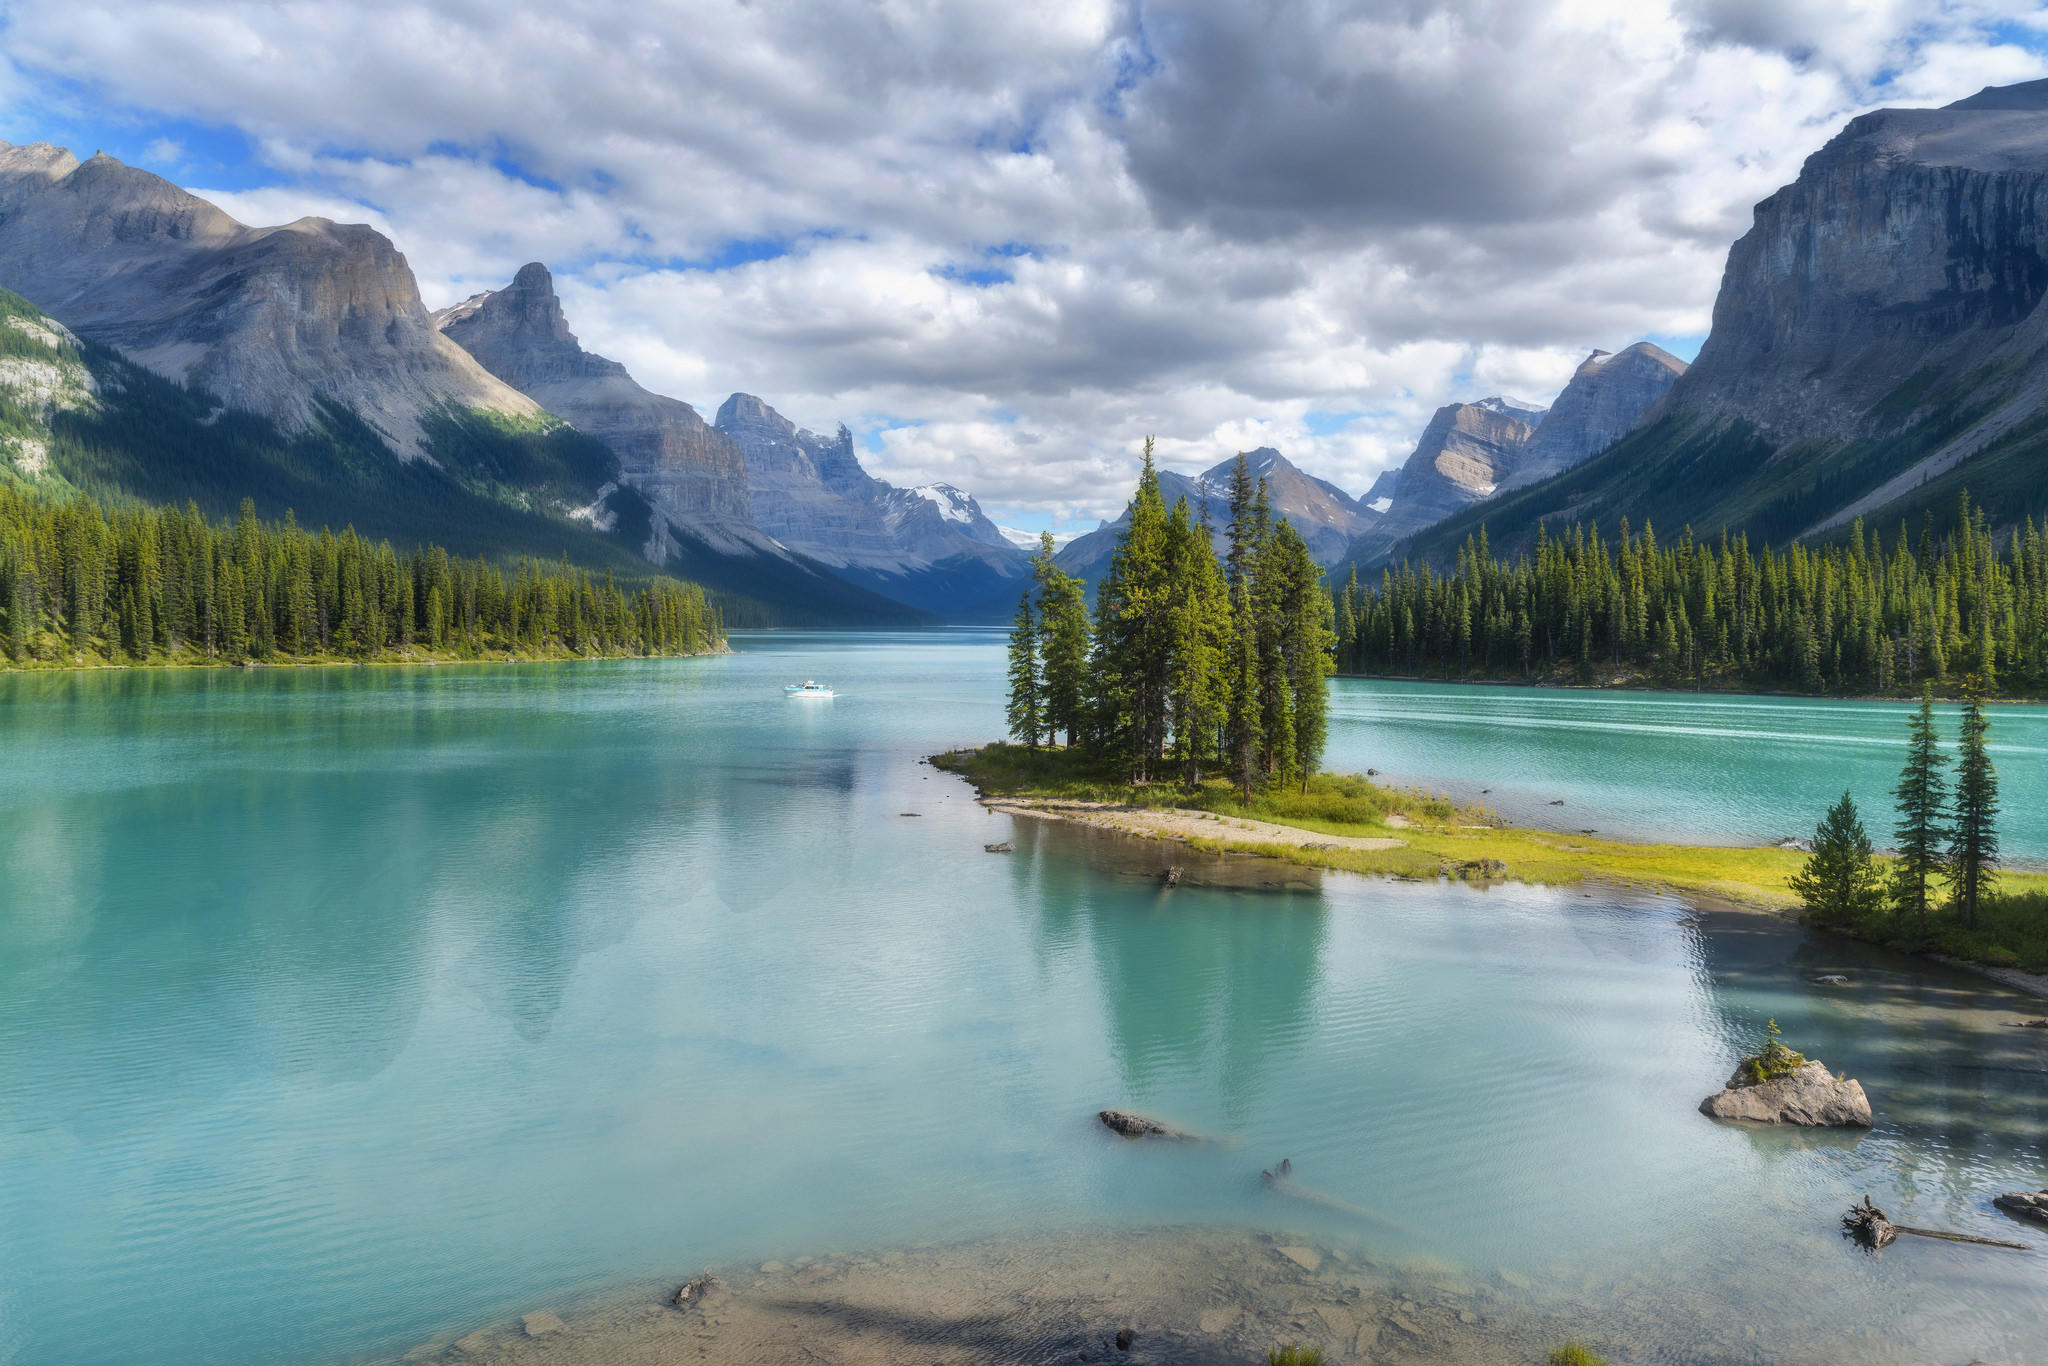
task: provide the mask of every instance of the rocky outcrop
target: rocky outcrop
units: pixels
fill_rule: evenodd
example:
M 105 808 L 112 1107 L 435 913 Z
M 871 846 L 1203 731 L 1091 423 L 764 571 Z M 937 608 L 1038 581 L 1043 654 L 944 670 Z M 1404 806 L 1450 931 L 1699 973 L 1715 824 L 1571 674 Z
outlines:
M 1530 485 L 1574 467 L 1627 435 L 1688 368 L 1683 361 L 1645 340 L 1612 354 L 1596 350 L 1582 363 L 1503 474 L 1499 487 L 1504 490 Z
M 287 430 L 305 429 L 318 419 L 322 400 L 346 406 L 379 432 L 402 458 L 420 456 L 428 417 L 447 406 L 538 419 L 539 405 L 493 377 L 433 327 L 403 255 L 370 227 L 308 217 L 280 227 L 251 228 L 169 182 L 101 154 L 81 163 L 63 148 L 0 144 L 0 280 L 88 340 L 104 343 L 161 375 L 211 392 L 228 405 L 274 418 Z
M 1822 1063 L 1808 1060 L 1790 1075 L 1758 1084 L 1747 1082 L 1745 1070 L 1739 1067 L 1723 1090 L 1701 1102 L 1701 1113 L 1717 1119 L 1823 1127 L 1869 1127 L 1872 1123 L 1871 1107 L 1858 1081 L 1836 1079 Z
M 538 262 L 525 265 L 505 289 L 481 293 L 432 315 L 435 326 L 496 377 L 612 449 L 619 458 L 623 477 L 677 526 L 722 549 L 772 550 L 768 537 L 753 524 L 745 460 L 727 436 L 703 420 L 690 404 L 643 389 L 620 363 L 584 350 L 569 326 L 546 266 Z
M 1993 1200 L 1994 1206 L 2008 1215 L 2048 1226 L 2048 1188 L 2040 1191 L 2022 1192 L 2000 1195 Z

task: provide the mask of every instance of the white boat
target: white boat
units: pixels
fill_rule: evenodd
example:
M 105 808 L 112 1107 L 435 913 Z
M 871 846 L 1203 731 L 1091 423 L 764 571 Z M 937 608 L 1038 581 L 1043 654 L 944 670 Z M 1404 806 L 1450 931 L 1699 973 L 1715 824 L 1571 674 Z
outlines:
M 807 698 L 830 699 L 835 695 L 829 686 L 813 681 L 807 680 L 803 683 L 785 686 L 785 696 L 793 698 Z

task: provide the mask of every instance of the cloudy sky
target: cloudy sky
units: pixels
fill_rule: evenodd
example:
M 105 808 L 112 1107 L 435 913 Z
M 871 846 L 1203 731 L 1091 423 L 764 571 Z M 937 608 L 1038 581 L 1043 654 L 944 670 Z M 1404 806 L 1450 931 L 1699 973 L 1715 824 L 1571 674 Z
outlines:
M 852 425 L 875 472 L 898 482 L 952 481 L 1014 526 L 1082 526 L 1122 505 L 1140 438 L 1156 432 L 1168 465 L 1191 469 L 1262 443 L 1356 492 L 1404 455 L 1435 405 L 1500 392 L 1547 402 L 1587 350 L 1650 337 L 1689 357 L 1705 332 L 1723 258 L 1751 210 L 1851 114 L 1879 105 L 1943 103 L 1983 87 L 2048 75 L 2048 9 L 2014 0 L 1270 0 L 1010 0 L 548 0 L 287 1 L 0 0 L 0 137 L 106 150 L 204 193 L 251 224 L 316 214 L 377 225 L 407 253 L 430 308 L 503 283 L 527 259 L 548 262 L 583 342 L 708 412 L 736 388 L 758 393 L 807 426 Z

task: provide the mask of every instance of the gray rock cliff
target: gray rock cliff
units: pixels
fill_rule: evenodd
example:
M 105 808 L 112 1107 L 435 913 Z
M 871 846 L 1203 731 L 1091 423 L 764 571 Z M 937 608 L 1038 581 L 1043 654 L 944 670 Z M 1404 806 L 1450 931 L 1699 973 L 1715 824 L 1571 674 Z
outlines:
M 496 377 L 586 433 L 608 444 L 621 461 L 622 477 L 674 523 L 720 549 L 767 549 L 768 539 L 752 522 L 746 463 L 734 443 L 683 401 L 645 390 L 618 362 L 585 351 L 572 333 L 545 265 L 533 262 L 522 268 L 507 288 L 479 294 L 432 315 L 436 327 Z
M 1554 402 L 1499 484 L 1502 490 L 1527 486 L 1576 466 L 1628 434 L 1687 369 L 1686 363 L 1646 340 L 1613 354 L 1595 350 L 1580 367 Z
M 494 378 L 433 327 L 404 258 L 385 237 L 369 228 L 309 217 L 281 227 L 251 228 L 167 181 L 101 154 L 81 163 L 66 150 L 44 143 L 21 146 L 0 143 L 0 285 L 14 289 L 88 340 L 108 344 L 161 375 L 211 391 L 229 405 L 269 416 L 291 431 L 312 424 L 321 398 L 350 407 L 406 458 L 419 455 L 424 419 L 445 404 L 538 419 L 539 406 Z
M 1376 482 L 1374 502 L 1387 500 L 1384 510 L 1367 510 L 1366 522 L 1351 542 L 1348 555 L 1364 563 L 1384 556 L 1396 542 L 1496 493 L 1513 475 L 1524 450 L 1545 419 L 1543 410 L 1496 396 L 1476 403 L 1447 404 L 1435 413 L 1389 489 Z

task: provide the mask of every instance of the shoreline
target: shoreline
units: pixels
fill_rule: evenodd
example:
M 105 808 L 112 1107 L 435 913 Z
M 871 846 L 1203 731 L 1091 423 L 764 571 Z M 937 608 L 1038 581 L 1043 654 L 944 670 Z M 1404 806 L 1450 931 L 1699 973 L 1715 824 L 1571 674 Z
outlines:
M 974 750 L 930 756 L 928 763 L 967 782 L 984 809 L 1012 816 L 1074 823 L 1127 838 L 1175 841 L 1197 852 L 1230 855 L 1400 880 L 1443 878 L 1476 882 L 1509 881 L 1532 885 L 1590 883 L 1622 891 L 1666 894 L 1798 922 L 1799 904 L 1789 891 L 1699 877 L 1660 876 L 1648 866 L 1633 873 L 1598 864 L 1591 856 L 1612 860 L 1617 851 L 1638 851 L 1645 859 L 1692 854 L 1705 863 L 1733 854 L 1776 855 L 1782 864 L 1804 856 L 1775 846 L 1675 846 L 1474 824 L 1436 831 L 1394 814 L 1387 816 L 1388 836 L 1355 836 L 1277 821 L 1198 810 L 986 790 L 966 765 Z M 1809 931 L 1882 947 L 1972 973 L 2026 995 L 2048 1000 L 2048 973 L 1975 962 L 1941 952 L 1900 948 L 1830 927 L 1807 927 Z M 1565 855 L 1531 869 L 1513 859 L 1444 857 L 1445 848 L 1471 839 L 1475 854 L 1512 840 L 1540 858 Z
M 340 656 L 234 661 L 174 660 L 152 661 L 48 663 L 31 666 L 0 664 L 0 676 L 127 672 L 214 672 L 244 670 L 289 670 L 327 668 L 412 667 L 447 667 L 491 664 L 604 662 L 626 660 L 715 658 L 737 653 L 728 643 L 717 649 L 681 653 L 641 654 L 510 654 L 469 657 L 435 655 L 354 659 Z
M 1918 704 L 1919 693 L 1815 693 L 1756 686 L 1739 681 L 1702 688 L 1664 686 L 1642 679 L 1618 680 L 1608 683 L 1526 679 L 1459 678 L 1425 675 L 1335 672 L 1329 676 L 1335 680 L 1528 689 L 1549 691 L 1626 692 L 1678 696 L 1752 696 L 1798 700 Z M 1983 699 L 1986 706 L 2048 706 L 2048 693 L 2038 694 L 1988 696 Z M 1960 699 L 1936 690 L 1935 701 L 1952 704 Z

